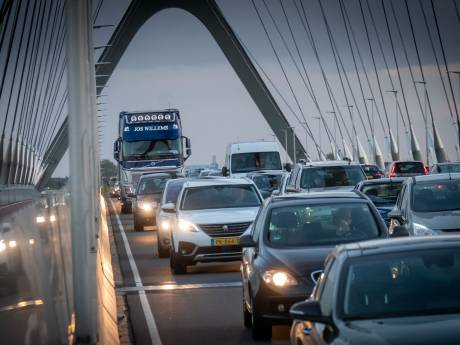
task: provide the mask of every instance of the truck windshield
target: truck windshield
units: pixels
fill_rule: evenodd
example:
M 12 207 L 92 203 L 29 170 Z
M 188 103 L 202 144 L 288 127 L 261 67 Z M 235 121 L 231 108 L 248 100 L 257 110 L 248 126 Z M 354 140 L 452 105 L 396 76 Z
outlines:
M 249 153 L 243 153 L 233 154 L 231 157 L 231 169 L 232 173 L 245 173 L 253 171 L 262 170 L 282 170 L 280 156 L 278 152 L 253 152 Z
M 181 146 L 180 139 L 176 139 L 174 140 L 159 140 L 153 141 L 149 140 L 143 141 L 123 141 L 122 151 L 124 160 L 138 160 L 153 159 L 176 158 L 180 155 L 180 150 Z

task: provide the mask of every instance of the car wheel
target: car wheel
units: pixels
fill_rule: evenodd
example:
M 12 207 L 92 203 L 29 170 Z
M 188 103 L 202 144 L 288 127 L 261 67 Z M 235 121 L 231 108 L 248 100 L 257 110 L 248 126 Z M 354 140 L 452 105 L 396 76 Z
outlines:
M 252 305 L 251 321 L 252 325 L 252 336 L 254 340 L 267 340 L 271 339 L 272 335 L 272 327 L 271 322 L 270 322 L 259 315 L 253 304 Z
M 183 261 L 180 255 L 176 253 L 174 249 L 172 249 L 170 255 L 170 265 L 172 270 L 174 274 L 186 274 L 187 272 L 187 267 L 185 263 Z
M 127 214 L 132 212 L 130 211 L 132 211 L 130 206 L 125 203 L 124 202 L 121 206 L 121 213 L 123 214 Z
M 137 231 L 143 231 L 144 229 L 144 225 L 141 219 L 134 213 L 134 230 Z
M 161 258 L 165 258 L 169 256 L 169 247 L 163 245 L 160 240 L 160 237 L 157 233 L 157 240 L 158 256 Z

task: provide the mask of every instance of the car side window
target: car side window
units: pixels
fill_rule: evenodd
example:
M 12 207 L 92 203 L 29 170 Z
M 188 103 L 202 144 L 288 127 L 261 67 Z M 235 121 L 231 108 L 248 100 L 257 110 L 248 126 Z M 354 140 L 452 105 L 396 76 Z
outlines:
M 335 260 L 331 261 L 323 279 L 324 280 L 324 284 L 322 288 L 319 292 L 320 293 L 319 298 L 322 313 L 325 315 L 331 315 L 333 307 L 333 300 L 336 282 L 337 280 L 337 264 L 335 264 Z

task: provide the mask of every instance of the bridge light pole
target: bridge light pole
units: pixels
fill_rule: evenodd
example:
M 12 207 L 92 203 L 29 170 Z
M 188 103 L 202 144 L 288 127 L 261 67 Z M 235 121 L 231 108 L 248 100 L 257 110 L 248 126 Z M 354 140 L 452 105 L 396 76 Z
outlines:
M 318 120 L 318 126 L 319 144 L 319 160 L 322 160 L 321 154 L 322 150 L 321 126 L 321 117 L 318 117 L 312 116 L 312 118 Z
M 375 124 L 374 107 L 375 99 L 373 98 L 367 98 L 367 101 L 370 101 L 371 105 L 371 133 L 372 139 L 371 146 L 371 150 L 373 157 L 374 163 L 376 163 L 376 159 L 375 138 Z

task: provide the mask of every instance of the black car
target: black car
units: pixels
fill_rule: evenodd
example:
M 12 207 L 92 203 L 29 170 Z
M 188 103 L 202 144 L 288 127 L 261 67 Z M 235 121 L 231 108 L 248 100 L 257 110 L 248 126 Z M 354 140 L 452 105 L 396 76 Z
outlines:
M 256 185 L 265 199 L 271 196 L 273 191 L 280 188 L 282 178 L 285 173 L 281 171 L 277 172 L 271 171 L 269 172 L 260 171 L 258 172 L 247 173 L 246 177 L 252 180 Z
M 291 315 L 295 320 L 291 328 L 291 345 L 345 345 L 349 344 L 376 345 L 390 344 L 395 345 L 452 345 L 460 343 L 460 236 L 446 236 L 434 238 L 410 238 L 386 240 L 376 240 L 340 246 L 327 258 L 324 273 L 310 298 L 306 301 L 295 304 L 290 311 Z
M 456 234 L 460 234 L 460 173 L 453 174 L 438 174 L 412 177 L 405 181 L 394 208 L 388 215 L 390 218 L 390 233 L 394 231 L 405 232 L 412 236 L 426 236 Z
M 294 194 L 267 199 L 260 211 L 250 231 L 242 237 L 240 243 L 243 248 L 243 253 L 241 269 L 243 289 L 244 323 L 246 327 L 252 327 L 252 334 L 255 339 L 266 339 L 271 337 L 272 324 L 291 323 L 288 311 L 292 304 L 308 297 L 312 291 L 318 278 L 321 274 L 324 260 L 337 244 L 389 237 L 386 226 L 372 202 L 359 192 L 330 193 L 312 193 Z
M 388 227 L 390 224 L 390 219 L 388 215 L 392 210 L 396 203 L 397 198 L 402 187 L 402 184 L 405 180 L 405 178 L 380 178 L 376 180 L 370 180 L 362 181 L 354 188 L 365 194 L 374 203 Z
M 146 174 L 141 176 L 137 185 L 136 194 L 129 195 L 133 200 L 132 209 L 134 220 L 134 231 L 143 231 L 144 226 L 152 226 L 156 225 L 156 216 L 157 208 L 161 200 L 162 194 L 166 184 L 169 179 L 178 177 L 175 173 L 154 173 L 150 174 Z

